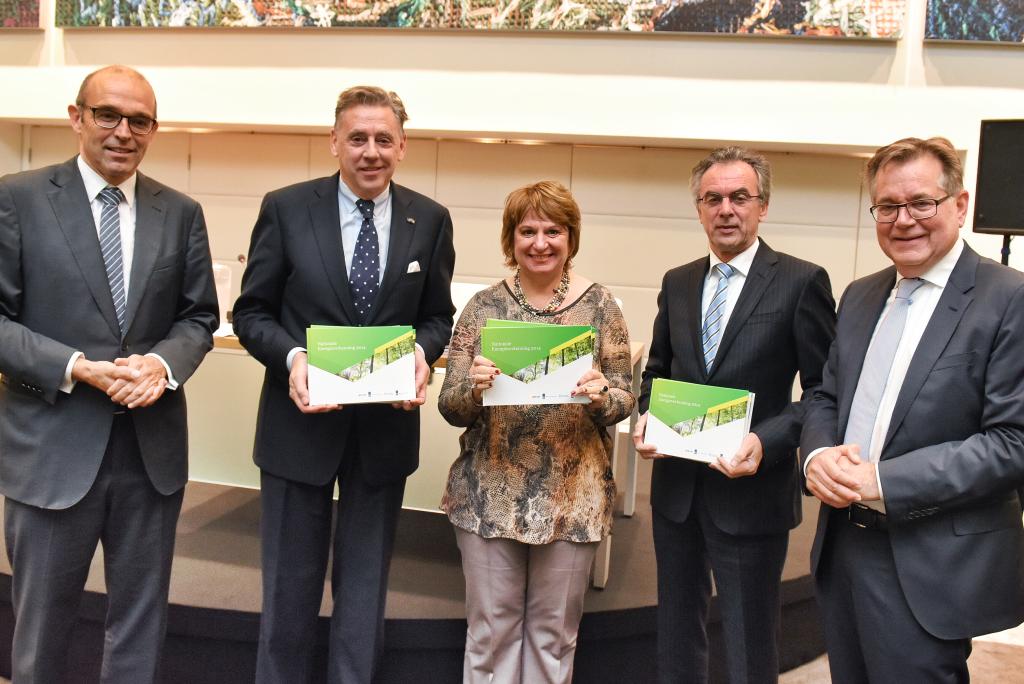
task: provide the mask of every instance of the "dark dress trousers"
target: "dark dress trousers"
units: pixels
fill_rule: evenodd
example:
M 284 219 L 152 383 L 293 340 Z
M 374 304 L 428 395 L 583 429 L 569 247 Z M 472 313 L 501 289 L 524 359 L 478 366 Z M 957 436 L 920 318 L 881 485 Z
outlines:
M 886 510 L 886 530 L 862 530 L 849 524 L 846 511 L 822 505 L 811 561 L 825 620 L 827 642 L 835 681 L 967 681 L 963 662 L 970 637 L 1015 626 L 1024 620 L 1024 534 L 1020 493 L 1024 472 L 1024 275 L 982 257 L 965 245 L 922 336 L 897 397 L 878 466 Z M 851 283 L 841 300 L 836 340 L 830 352 L 822 386 L 808 406 L 801 443 L 802 454 L 841 443 L 869 340 L 898 275 L 894 266 Z M 868 596 L 878 596 L 887 613 L 873 615 L 863 604 Z
M 59 392 L 71 354 L 81 350 L 89 360 L 112 360 L 134 354 L 159 353 L 179 383 L 187 381 L 210 348 L 219 317 L 202 208 L 193 200 L 141 174 L 137 174 L 135 247 L 128 291 L 125 334 L 120 331 L 101 253 L 96 226 L 76 160 L 0 179 L 0 443 L 0 492 L 6 497 L 5 534 L 13 571 L 13 599 L 16 616 L 13 661 L 15 682 L 60 682 L 78 602 L 98 539 L 104 546 L 109 603 L 103 681 L 145 682 L 153 679 L 163 636 L 175 525 L 188 472 L 185 389 L 167 390 L 154 405 L 124 413 L 102 392 L 79 381 L 70 394 Z
M 700 462 L 674 458 L 657 460 L 653 466 L 651 497 L 658 572 L 658 664 L 660 682 L 706 682 L 708 674 L 706 625 L 713 572 L 721 609 L 730 682 L 774 682 L 778 673 L 779 584 L 790 532 L 801 520 L 796 450 L 803 416 L 803 402 L 792 402 L 793 381 L 799 372 L 804 399 L 820 384 L 822 367 L 834 332 L 835 312 L 828 275 L 821 267 L 773 250 L 762 240 L 723 334 L 710 375 L 706 370 L 701 347 L 702 293 L 711 260 L 706 257 L 669 271 L 664 277 L 640 399 L 640 412 L 648 411 L 652 380 L 662 378 L 750 390 L 756 394 L 751 430 L 759 437 L 765 454 L 755 475 L 731 480 Z
M 303 415 L 288 396 L 287 354 L 295 347 L 304 347 L 309 325 L 412 325 L 429 364 L 439 358 L 450 338 L 454 309 L 449 292 L 454 264 L 452 224 L 448 211 L 432 199 L 392 183 L 392 216 L 388 254 L 380 289 L 363 324 L 353 305 L 342 246 L 338 200 L 338 174 L 270 192 L 264 200 L 254 230 L 241 295 L 232 312 L 235 330 L 246 349 L 266 367 L 256 430 L 254 460 L 261 470 L 264 603 L 257 670 L 257 681 L 297 684 L 313 679 L 315 630 L 331 542 L 331 494 L 336 480 L 341 492 L 334 531 L 332 584 L 334 604 L 331 627 L 328 679 L 332 682 L 370 682 L 381 646 L 384 603 L 391 548 L 405 480 L 418 466 L 419 415 L 383 404 L 353 405 L 328 414 Z

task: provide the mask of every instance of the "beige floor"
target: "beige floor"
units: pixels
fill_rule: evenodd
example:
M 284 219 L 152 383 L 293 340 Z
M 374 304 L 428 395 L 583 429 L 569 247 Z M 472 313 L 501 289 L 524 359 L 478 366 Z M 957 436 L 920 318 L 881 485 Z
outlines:
M 973 684 L 1005 684 L 1024 681 L 1024 625 L 1017 628 L 975 639 L 969 663 L 969 667 Z M 823 656 L 813 661 L 780 676 L 780 684 L 830 684 L 827 656 Z

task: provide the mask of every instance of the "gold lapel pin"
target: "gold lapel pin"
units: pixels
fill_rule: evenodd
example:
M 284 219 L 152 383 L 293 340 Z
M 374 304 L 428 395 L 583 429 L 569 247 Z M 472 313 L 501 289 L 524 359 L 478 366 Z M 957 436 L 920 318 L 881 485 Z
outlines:
M 406 219 L 409 224 L 415 224 L 416 222 L 415 218 L 411 217 L 407 217 Z

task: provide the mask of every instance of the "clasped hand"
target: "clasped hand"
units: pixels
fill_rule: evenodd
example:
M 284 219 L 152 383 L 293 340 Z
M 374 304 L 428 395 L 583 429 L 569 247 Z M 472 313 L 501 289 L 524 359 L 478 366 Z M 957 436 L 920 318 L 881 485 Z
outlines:
M 875 464 L 861 459 L 858 445 L 848 444 L 825 449 L 814 456 L 807 465 L 806 474 L 807 489 L 817 498 L 826 504 L 836 508 L 846 508 L 853 502 L 876 500 L 880 498 L 878 490 Z
M 126 358 L 117 358 L 113 362 L 103 361 L 91 361 L 79 356 L 72 369 L 72 378 L 76 381 L 84 382 L 106 393 L 114 403 L 133 409 L 151 406 L 161 397 L 167 386 L 167 375 L 165 367 L 159 360 L 150 356 L 132 355 Z

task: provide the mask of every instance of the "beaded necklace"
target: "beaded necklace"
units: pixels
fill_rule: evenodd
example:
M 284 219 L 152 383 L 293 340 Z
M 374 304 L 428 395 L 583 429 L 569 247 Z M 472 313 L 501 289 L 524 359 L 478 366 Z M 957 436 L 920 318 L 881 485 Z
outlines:
M 564 301 L 569 289 L 570 279 L 568 270 L 563 271 L 558 287 L 554 291 L 554 296 L 544 308 L 538 309 L 530 304 L 522 289 L 520 278 L 520 270 L 517 266 L 514 276 L 512 292 L 513 296 L 519 305 L 527 311 L 536 315 L 541 314 L 551 313 L 557 310 Z

